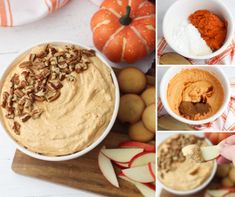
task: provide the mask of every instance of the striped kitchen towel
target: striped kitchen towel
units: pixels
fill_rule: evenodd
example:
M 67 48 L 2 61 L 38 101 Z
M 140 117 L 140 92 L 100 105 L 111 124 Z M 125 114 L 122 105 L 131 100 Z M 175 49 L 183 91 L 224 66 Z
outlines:
M 234 58 L 235 52 L 235 40 L 233 40 L 229 47 L 222 53 L 217 56 L 207 60 L 195 60 L 189 59 L 189 61 L 193 64 L 198 65 L 198 64 L 202 65 L 206 64 L 210 65 L 217 64 L 223 65 L 224 64 L 235 64 L 235 56 Z M 167 43 L 166 41 L 163 37 L 159 39 L 158 44 L 158 54 L 157 52 L 158 59 L 159 61 L 159 57 L 165 53 L 169 52 L 173 52 L 173 51 Z
M 226 109 L 222 115 L 214 121 L 202 125 L 192 126 L 195 130 L 201 130 L 206 132 L 211 131 L 235 131 L 235 82 L 231 82 L 231 92 L 232 96 L 231 97 L 228 105 Z M 161 101 L 159 97 L 158 102 L 158 106 L 157 110 L 158 112 L 158 117 L 162 117 L 161 116 L 166 114 L 167 113 L 163 106 Z
M 29 23 L 37 20 L 40 19 L 64 6 L 69 0 L 0 0 L 0 26 L 5 27 L 17 26 Z

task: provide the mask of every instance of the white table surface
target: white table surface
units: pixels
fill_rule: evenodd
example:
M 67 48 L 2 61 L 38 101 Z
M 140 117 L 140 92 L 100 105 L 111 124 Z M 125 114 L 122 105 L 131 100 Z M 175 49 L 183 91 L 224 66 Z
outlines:
M 98 8 L 88 0 L 71 0 L 63 9 L 39 21 L 23 26 L 11 28 L 0 28 L 0 76 L 2 75 L 7 66 L 17 53 L 26 47 L 30 46 L 33 44 L 49 40 L 68 40 L 77 42 L 93 48 L 92 39 L 92 34 L 90 30 L 90 19 L 93 14 Z M 0 196 L 3 197 L 73 197 L 94 197 L 99 195 L 93 194 L 55 184 L 50 183 L 31 178 L 18 175 L 14 173 L 11 169 L 12 160 L 15 152 L 15 148 L 5 136 L 4 131 L 0 130 Z M 151 61 L 152 56 L 139 63 L 136 64 L 137 66 L 147 62 Z M 148 66 L 145 66 L 141 69 L 146 70 Z

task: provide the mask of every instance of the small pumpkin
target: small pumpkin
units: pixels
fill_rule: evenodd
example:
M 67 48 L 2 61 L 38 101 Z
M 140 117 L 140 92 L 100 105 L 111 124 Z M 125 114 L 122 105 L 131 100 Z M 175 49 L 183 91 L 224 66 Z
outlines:
M 93 40 L 96 47 L 109 59 L 114 62 L 123 62 L 132 63 L 143 58 L 147 55 L 151 53 L 155 48 L 155 5 L 147 0 L 104 0 L 101 6 L 99 11 L 95 13 L 91 20 L 91 26 L 93 33 Z

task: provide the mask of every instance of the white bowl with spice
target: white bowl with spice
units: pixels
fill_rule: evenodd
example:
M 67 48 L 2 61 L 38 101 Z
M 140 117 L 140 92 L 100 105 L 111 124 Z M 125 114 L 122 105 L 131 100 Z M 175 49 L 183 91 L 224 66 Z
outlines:
M 2 128 L 7 135 L 20 151 L 32 157 L 43 160 L 52 161 L 60 161 L 73 159 L 82 156 L 100 144 L 110 131 L 116 119 L 119 106 L 119 86 L 115 75 L 112 69 L 106 61 L 100 54 L 89 48 L 73 42 L 65 41 L 51 41 L 34 45 L 24 50 L 17 55 L 3 74 L 0 86 L 0 90 L 2 105 L 0 112 Z
M 163 33 L 166 40 L 170 47 L 175 51 L 183 56 L 193 59 L 209 59 L 218 55 L 224 52 L 228 48 L 231 43 L 233 38 L 234 26 L 234 21 L 231 13 L 228 7 L 222 1 L 214 0 L 179 0 L 174 3 L 171 6 L 167 11 L 164 17 L 163 22 Z M 203 19 L 203 14 L 198 12 L 197 16 L 193 13 L 199 10 L 206 10 L 210 13 L 206 13 Z M 194 22 L 197 21 L 191 25 L 192 21 L 189 17 L 194 14 Z M 212 32 L 218 28 L 222 28 L 217 32 Z M 210 24 L 203 24 L 204 20 L 208 22 Z M 223 31 L 223 33 L 219 35 L 218 33 Z M 210 29 L 207 27 L 211 25 Z
M 158 175 L 159 185 L 167 191 L 173 194 L 178 195 L 190 195 L 195 194 L 205 189 L 215 176 L 217 168 L 217 164 L 216 161 L 211 161 L 199 163 L 191 159 L 184 157 L 182 153 L 182 148 L 188 145 L 192 144 L 196 144 L 200 146 L 209 146 L 213 144 L 209 140 L 198 135 L 182 133 L 183 134 L 178 134 L 172 135 L 160 143 L 158 147 Z
M 228 105 L 230 98 L 230 84 L 227 77 L 224 73 L 221 68 L 216 67 L 202 66 L 196 66 L 190 67 L 180 66 L 170 68 L 166 71 L 160 83 L 160 95 L 161 101 L 165 109 L 171 116 L 177 120 L 190 125 L 200 125 L 211 122 L 215 120 L 222 115 Z

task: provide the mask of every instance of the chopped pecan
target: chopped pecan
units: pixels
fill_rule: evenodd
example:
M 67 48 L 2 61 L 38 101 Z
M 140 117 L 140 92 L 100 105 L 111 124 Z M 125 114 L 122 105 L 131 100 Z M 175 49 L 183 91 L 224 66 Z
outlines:
M 19 66 L 21 68 L 30 68 L 28 67 L 32 66 L 32 62 L 30 61 L 26 61 L 22 62 Z
M 41 109 L 36 109 L 32 111 L 32 118 L 35 119 L 39 118 L 43 112 L 43 110 Z
M 45 97 L 44 96 L 40 96 L 34 95 L 35 102 L 36 101 L 41 102 L 45 101 Z
M 21 116 L 21 121 L 24 122 L 28 121 L 31 117 L 31 115 L 27 114 L 25 114 Z
M 48 102 L 52 102 L 59 98 L 61 94 L 59 91 L 58 92 L 54 92 L 52 96 L 48 96 L 47 99 Z
M 29 59 L 30 62 L 34 62 L 34 61 L 36 58 L 36 54 L 30 54 Z
M 14 119 L 15 115 L 12 113 L 8 113 L 4 116 L 8 119 Z
M 14 121 L 12 129 L 13 129 L 16 135 L 20 135 L 20 130 L 21 126 L 18 122 Z
M 82 49 L 82 54 L 88 57 L 92 57 L 95 56 L 95 51 L 91 49 L 92 50 L 88 50 L 84 49 L 83 51 Z
M 18 85 L 20 82 L 19 75 L 18 74 L 14 74 L 12 78 L 11 79 L 11 83 L 12 81 L 13 85 Z
M 9 97 L 9 93 L 5 91 L 4 93 L 3 91 L 3 97 L 2 95 L 3 99 L 2 97 L 2 103 L 1 105 L 4 109 L 6 107 L 8 98 Z
M 16 89 L 14 92 L 15 95 L 19 98 L 23 97 L 23 96 L 26 94 L 19 89 Z

